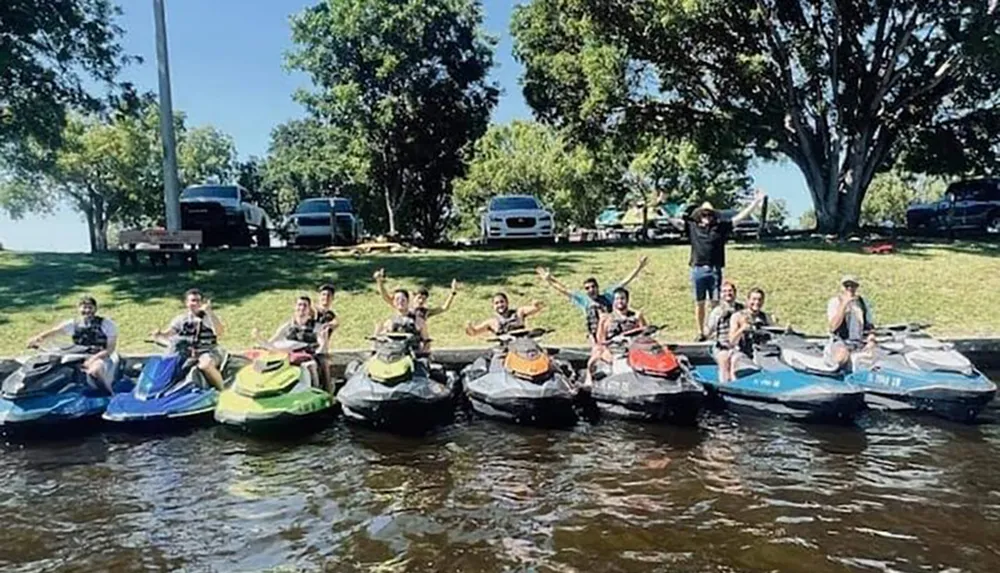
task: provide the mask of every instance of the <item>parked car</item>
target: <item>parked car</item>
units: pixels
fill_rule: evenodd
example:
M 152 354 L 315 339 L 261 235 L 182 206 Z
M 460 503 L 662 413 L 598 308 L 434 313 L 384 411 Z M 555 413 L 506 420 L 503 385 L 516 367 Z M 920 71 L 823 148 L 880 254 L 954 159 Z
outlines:
M 225 185 L 206 184 L 190 186 L 180 193 L 181 227 L 185 230 L 201 230 L 203 234 L 203 244 L 210 246 L 230 245 L 235 246 L 248 246 L 255 241 L 257 246 L 266 247 L 270 245 L 270 221 L 264 210 L 248 199 L 249 191 L 240 185 Z
M 906 211 L 907 228 L 913 230 L 939 231 L 944 230 L 963 230 L 984 231 L 990 233 L 1000 233 L 1000 179 L 987 178 L 956 182 L 949 185 L 943 198 L 936 202 L 911 205 Z
M 498 240 L 535 238 L 539 239 L 554 240 L 554 221 L 552 212 L 545 209 L 535 197 L 528 195 L 504 195 L 492 198 L 487 206 L 483 210 L 481 221 L 481 238 L 487 243 Z
M 289 243 L 297 245 L 312 243 L 353 245 L 358 243 L 363 233 L 362 219 L 356 214 L 351 199 L 340 197 L 307 198 L 300 202 L 295 209 L 285 220 L 283 226 L 289 235 Z

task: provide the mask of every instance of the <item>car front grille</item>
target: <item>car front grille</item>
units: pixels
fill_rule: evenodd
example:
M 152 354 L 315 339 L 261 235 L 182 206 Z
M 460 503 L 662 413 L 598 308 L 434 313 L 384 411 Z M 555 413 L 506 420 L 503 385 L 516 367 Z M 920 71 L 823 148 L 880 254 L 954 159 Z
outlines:
M 526 228 L 535 227 L 536 219 L 532 217 L 511 217 L 506 219 L 506 223 L 509 228 Z
M 297 222 L 299 226 L 330 226 L 330 218 L 327 216 L 310 216 L 308 217 L 298 217 Z

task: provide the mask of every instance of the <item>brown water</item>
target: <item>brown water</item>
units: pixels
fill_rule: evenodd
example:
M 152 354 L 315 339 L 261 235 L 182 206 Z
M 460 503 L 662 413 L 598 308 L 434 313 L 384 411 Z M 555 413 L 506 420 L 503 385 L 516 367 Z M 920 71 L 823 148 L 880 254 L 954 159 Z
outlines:
M 582 424 L 570 431 L 533 430 L 478 420 L 460 423 L 428 438 L 402 438 L 336 425 L 295 445 L 258 442 L 214 428 L 174 437 L 140 438 L 99 434 L 69 442 L 9 446 L 0 453 L 0 571 L 279 570 L 380 571 L 809 571 L 1000 572 L 1000 423 L 963 426 L 928 418 L 886 414 L 869 415 L 855 428 L 816 427 L 729 414 L 709 414 L 697 430 L 618 423 Z

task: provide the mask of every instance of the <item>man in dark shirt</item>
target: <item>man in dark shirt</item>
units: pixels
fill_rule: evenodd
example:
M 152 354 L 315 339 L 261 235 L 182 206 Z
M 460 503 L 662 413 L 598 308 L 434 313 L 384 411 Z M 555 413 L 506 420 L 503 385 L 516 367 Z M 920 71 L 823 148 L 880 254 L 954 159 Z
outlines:
M 747 218 L 766 196 L 763 192 L 758 191 L 751 203 L 729 220 L 722 220 L 719 212 L 707 201 L 692 212 L 691 216 L 684 223 L 691 246 L 689 265 L 695 303 L 696 340 L 700 341 L 704 340 L 704 324 L 706 313 L 706 301 L 710 301 L 713 308 L 718 302 L 725 264 L 725 246 L 732 234 L 735 224 Z

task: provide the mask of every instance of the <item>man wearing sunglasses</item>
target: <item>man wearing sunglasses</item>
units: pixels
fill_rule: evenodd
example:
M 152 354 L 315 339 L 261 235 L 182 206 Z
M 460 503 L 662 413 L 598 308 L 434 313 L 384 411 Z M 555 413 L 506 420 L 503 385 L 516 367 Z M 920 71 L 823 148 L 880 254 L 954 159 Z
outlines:
M 572 291 L 552 275 L 549 269 L 537 266 L 536 271 L 540 278 L 555 290 L 568 297 L 573 304 L 585 313 L 589 343 L 594 344 L 597 340 L 598 326 L 603 315 L 612 311 L 615 290 L 623 289 L 635 279 L 648 263 L 648 257 L 642 255 L 636 267 L 626 278 L 602 292 L 596 279 L 592 277 L 585 280 L 583 284 L 583 291 Z

